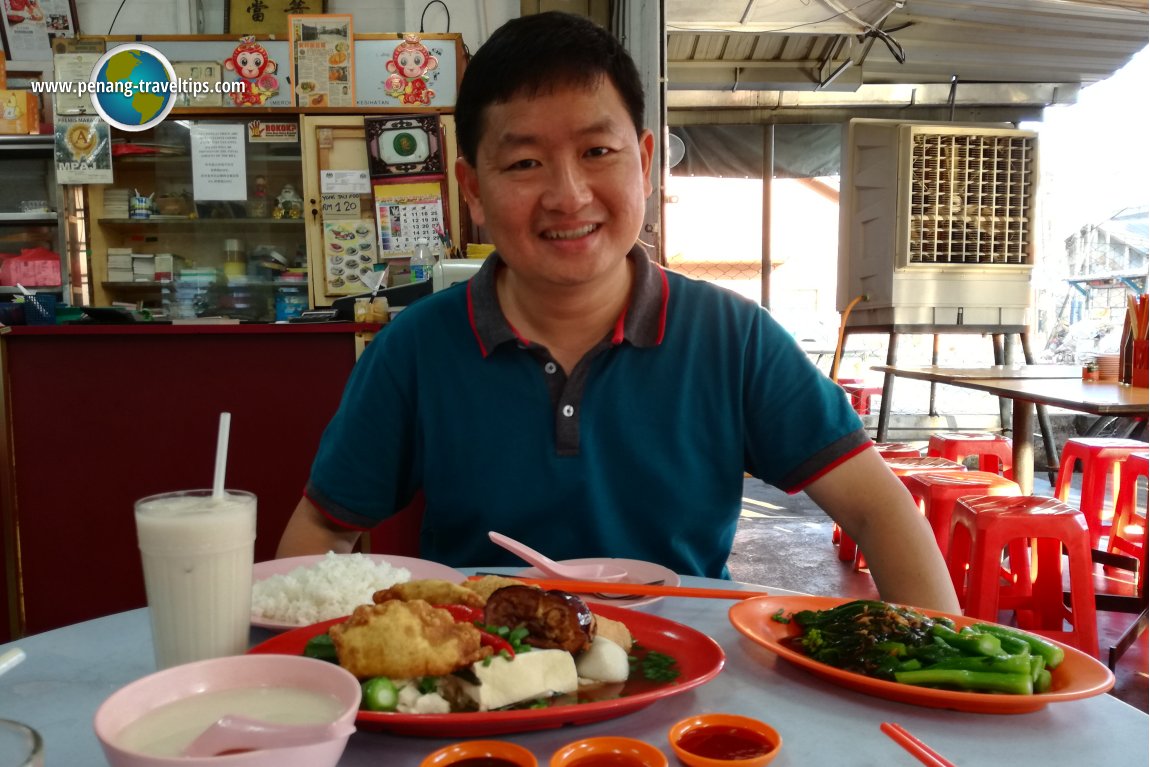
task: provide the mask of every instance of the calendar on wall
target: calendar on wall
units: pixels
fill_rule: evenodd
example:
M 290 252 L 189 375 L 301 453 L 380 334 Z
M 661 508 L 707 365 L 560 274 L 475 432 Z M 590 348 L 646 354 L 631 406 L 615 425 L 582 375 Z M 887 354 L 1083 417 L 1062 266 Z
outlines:
M 377 184 L 373 187 L 380 255 L 384 258 L 411 257 L 418 239 L 426 239 L 434 251 L 439 240 L 438 231 L 449 231 L 444 212 L 444 191 L 441 180 L 411 183 Z

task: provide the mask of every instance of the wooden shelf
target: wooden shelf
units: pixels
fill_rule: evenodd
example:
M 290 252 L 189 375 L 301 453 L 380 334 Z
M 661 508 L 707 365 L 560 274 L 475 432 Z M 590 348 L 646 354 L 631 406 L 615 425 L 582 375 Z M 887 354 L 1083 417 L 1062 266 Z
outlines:
M 237 224 L 265 226 L 303 226 L 305 222 L 303 218 L 207 218 L 173 217 L 154 216 L 147 219 L 117 218 L 99 218 L 97 222 L 101 225 L 116 227 L 163 227 L 167 228 L 184 227 L 189 228 L 212 227 L 218 227 L 225 224 Z

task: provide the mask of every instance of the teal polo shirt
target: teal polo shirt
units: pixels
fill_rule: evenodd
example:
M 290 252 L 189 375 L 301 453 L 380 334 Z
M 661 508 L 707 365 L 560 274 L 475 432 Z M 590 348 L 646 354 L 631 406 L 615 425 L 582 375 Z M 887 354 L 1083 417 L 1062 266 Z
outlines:
M 567 374 L 544 348 L 515 332 L 500 310 L 494 282 L 502 261 L 496 252 L 469 282 L 451 287 L 410 305 L 378 333 L 354 368 L 338 410 L 323 435 L 305 492 L 323 513 L 348 528 L 368 529 L 402 509 L 422 490 L 426 504 L 420 535 L 422 557 L 456 567 L 522 564 L 486 538 L 490 529 L 515 537 L 558 559 L 605 555 L 654 561 L 683 574 L 724 577 L 741 507 L 744 471 L 792 493 L 871 443 L 842 390 L 821 373 L 766 310 L 734 293 L 660 268 L 638 247 L 629 254 L 635 279 L 631 299 L 612 331 Z

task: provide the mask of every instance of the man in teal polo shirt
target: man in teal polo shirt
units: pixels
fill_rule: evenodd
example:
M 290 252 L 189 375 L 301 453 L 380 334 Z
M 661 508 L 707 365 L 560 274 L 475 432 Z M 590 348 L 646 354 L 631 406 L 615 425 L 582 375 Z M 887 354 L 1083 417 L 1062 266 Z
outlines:
M 421 556 L 455 566 L 517 564 L 487 540 L 487 530 L 498 530 L 558 557 L 612 556 L 656 561 L 680 573 L 724 577 L 741 505 L 744 470 L 790 492 L 805 491 L 860 544 L 883 598 L 957 613 L 956 599 L 929 527 L 901 484 L 881 460 L 841 390 L 818 371 L 765 310 L 725 290 L 666 271 L 651 262 L 636 241 L 642 225 L 655 138 L 642 127 L 643 91 L 635 65 L 615 38 L 581 17 L 549 12 L 513 20 L 497 31 L 471 60 L 458 93 L 456 119 L 461 153 L 456 172 L 475 223 L 484 228 L 497 249 L 473 279 L 412 304 L 378 335 L 354 369 L 339 410 L 324 434 L 305 493 L 280 541 L 279 556 L 351 550 L 357 537 L 422 496 Z

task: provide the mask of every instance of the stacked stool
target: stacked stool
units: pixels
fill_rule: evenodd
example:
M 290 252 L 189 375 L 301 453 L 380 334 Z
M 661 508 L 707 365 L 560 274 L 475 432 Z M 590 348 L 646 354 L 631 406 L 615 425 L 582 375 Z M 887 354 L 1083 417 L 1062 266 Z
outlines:
M 894 459 L 915 458 L 922 457 L 921 449 L 907 443 L 885 442 L 887 443 L 875 443 L 874 447 L 885 460 Z
M 1072 483 L 1075 465 L 1081 462 L 1082 470 L 1082 485 L 1079 505 L 1089 525 L 1091 548 L 1098 548 L 1101 537 L 1108 533 L 1114 508 L 1107 504 L 1107 476 L 1111 477 L 1115 495 L 1119 486 L 1121 465 L 1132 453 L 1147 451 L 1147 443 L 1131 439 L 1074 437 L 1067 440 L 1061 454 L 1055 491 L 1055 496 L 1062 501 L 1067 501 Z
M 919 473 L 936 472 L 966 472 L 965 467 L 960 463 L 946 459 L 934 457 L 910 457 L 908 458 L 892 458 L 884 459 L 888 466 L 906 485 L 908 476 Z M 838 557 L 840 561 L 852 561 L 856 570 L 865 568 L 865 560 L 854 541 L 844 531 L 839 531 L 839 548 Z
M 1008 479 L 1013 479 L 1013 445 L 1011 439 L 996 434 L 976 432 L 939 432 L 931 435 L 928 445 L 927 455 L 962 462 L 969 456 L 977 456 L 979 460 L 979 470 L 1001 474 Z
M 912 473 L 902 478 L 905 485 L 922 509 L 934 532 L 936 541 L 943 556 L 947 555 L 953 509 L 957 500 L 965 496 L 980 495 L 1015 496 L 1022 494 L 1019 486 L 1013 481 L 992 472 L 976 471 L 956 472 L 935 472 Z
M 1014 609 L 1021 628 L 1070 644 L 1094 657 L 1098 657 L 1098 634 L 1088 525 L 1081 511 L 1055 499 L 1032 496 L 969 496 L 955 501 L 946 563 L 965 616 L 998 623 L 999 609 Z M 1070 608 L 1064 604 L 1062 552 L 1066 549 L 1070 589 Z M 1011 582 L 1004 586 L 1000 581 L 1003 548 L 1008 550 Z M 1028 542 L 1033 548 L 1035 567 L 1032 573 Z M 1072 628 L 1065 630 L 1066 621 Z

